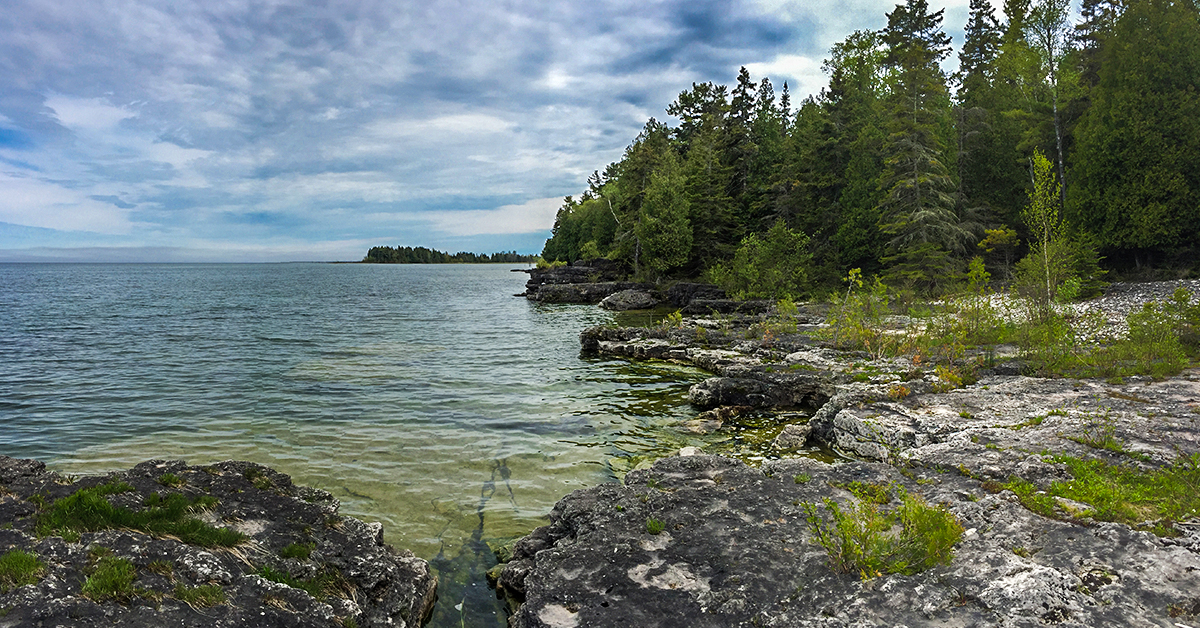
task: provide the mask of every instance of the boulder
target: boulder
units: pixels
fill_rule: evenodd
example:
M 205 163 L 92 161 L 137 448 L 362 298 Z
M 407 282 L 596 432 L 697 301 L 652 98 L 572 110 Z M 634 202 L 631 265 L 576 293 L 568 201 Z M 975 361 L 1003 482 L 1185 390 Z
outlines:
M 629 289 L 616 292 L 604 298 L 599 304 L 602 308 L 615 311 L 624 311 L 650 309 L 657 305 L 659 301 L 651 292 L 644 290 Z
M 670 286 L 666 292 L 667 300 L 674 306 L 680 308 L 688 306 L 695 299 L 715 300 L 725 299 L 727 295 L 724 289 L 712 284 L 680 282 Z
M 41 462 L 0 457 L 0 555 L 19 549 L 35 556 L 41 565 L 30 584 L 9 588 L 0 580 L 0 627 L 32 626 L 217 627 L 419 627 L 428 619 L 436 599 L 437 580 L 424 560 L 384 544 L 382 525 L 338 515 L 338 501 L 325 491 L 294 485 L 288 476 L 254 463 L 229 461 L 206 466 L 189 466 L 180 461 L 148 461 L 127 471 L 69 481 L 47 470 Z M 76 511 L 146 513 L 173 503 L 193 506 L 173 516 L 183 527 L 157 529 L 101 517 L 76 525 L 51 518 L 73 501 L 81 505 Z M 122 587 L 101 588 L 87 583 L 104 564 L 122 566 L 133 578 Z M 187 531 L 196 528 L 237 533 L 218 544 Z

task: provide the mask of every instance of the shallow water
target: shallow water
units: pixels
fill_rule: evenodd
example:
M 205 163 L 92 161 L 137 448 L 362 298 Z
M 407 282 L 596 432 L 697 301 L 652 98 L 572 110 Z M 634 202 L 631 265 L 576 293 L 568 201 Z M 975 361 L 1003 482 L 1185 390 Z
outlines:
M 614 480 L 635 465 L 699 440 L 674 427 L 695 414 L 684 399 L 689 386 L 707 375 L 698 370 L 665 363 L 636 364 L 579 357 L 578 334 L 584 327 L 612 322 L 613 315 L 593 306 L 542 306 L 516 297 L 528 275 L 498 265 L 448 266 L 316 264 L 248 265 L 84 265 L 0 264 L 0 454 L 41 459 L 58 471 L 79 474 L 126 468 L 148 458 L 183 459 L 194 465 L 228 459 L 254 460 L 290 474 L 296 482 L 326 489 L 342 501 L 342 513 L 384 523 L 387 542 L 433 561 L 444 581 L 434 625 L 503 625 L 479 573 L 495 562 L 483 540 L 520 535 L 543 523 L 552 504 L 571 490 Z

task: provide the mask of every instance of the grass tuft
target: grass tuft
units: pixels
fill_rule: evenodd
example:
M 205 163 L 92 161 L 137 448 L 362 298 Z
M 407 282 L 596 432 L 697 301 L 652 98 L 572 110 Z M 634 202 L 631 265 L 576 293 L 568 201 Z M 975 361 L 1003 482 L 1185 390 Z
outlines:
M 657 535 L 664 531 L 666 525 L 664 521 L 649 516 L 646 520 L 646 530 L 648 534 Z
M 23 586 L 37 583 L 45 569 L 37 555 L 17 549 L 7 552 L 0 556 L 0 594 L 4 594 L 13 589 Z
M 127 528 L 152 534 L 174 536 L 189 544 L 205 547 L 232 547 L 245 540 L 245 536 L 233 530 L 214 527 L 188 515 L 193 512 L 212 507 L 217 501 L 210 496 L 202 496 L 192 500 L 181 494 L 171 494 L 165 497 L 155 492 L 145 500 L 143 510 L 135 511 L 113 505 L 106 499 L 107 495 L 132 491 L 132 487 L 124 483 L 113 483 L 80 490 L 55 502 L 39 515 L 35 530 L 41 536 L 60 533 L 65 539 L 71 534 L 77 541 L 79 533 L 116 528 Z
M 182 602 L 195 609 L 216 606 L 226 602 L 226 595 L 221 586 L 215 584 L 192 587 L 186 587 L 181 583 L 176 585 L 173 596 Z
M 82 588 L 82 594 L 93 601 L 100 602 L 111 599 L 124 603 L 129 601 L 136 593 L 132 583 L 136 575 L 136 571 L 131 561 L 127 559 L 108 556 L 104 556 L 99 559 L 92 573 L 85 581 Z
M 1073 479 L 1068 481 L 1057 481 L 1041 492 L 1033 485 L 1019 478 L 1014 478 L 1004 486 L 1013 491 L 1029 510 L 1048 517 L 1057 517 L 1054 498 L 1059 497 L 1087 504 L 1092 507 L 1078 515 L 1102 521 L 1117 522 L 1136 527 L 1144 527 L 1161 536 L 1172 536 L 1179 533 L 1174 529 L 1174 522 L 1190 520 L 1200 516 L 1200 453 L 1178 458 L 1171 466 L 1147 471 L 1132 465 L 1110 464 L 1100 460 L 1088 460 L 1067 456 L 1054 457 L 1053 461 L 1065 464 Z M 1148 527 L 1142 525 L 1151 522 Z
M 315 548 L 315 545 L 308 543 L 292 543 L 282 549 L 279 553 L 282 558 L 295 558 L 304 560 L 308 559 Z

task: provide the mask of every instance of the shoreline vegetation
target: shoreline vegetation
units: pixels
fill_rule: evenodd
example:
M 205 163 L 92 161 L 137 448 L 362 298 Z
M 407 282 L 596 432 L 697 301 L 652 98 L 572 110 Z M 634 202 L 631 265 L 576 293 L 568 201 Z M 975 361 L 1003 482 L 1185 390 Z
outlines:
M 371 248 L 360 263 L 401 264 L 476 264 L 499 263 L 536 263 L 540 256 L 520 254 L 515 251 L 480 254 L 469 252 L 458 252 L 453 254 L 424 247 L 399 247 L 377 246 Z
M 1200 248 L 1200 98 L 1200 7 L 1173 0 L 1083 0 L 1079 21 L 1073 24 L 1070 4 L 1059 0 L 1005 1 L 1002 16 L 988 2 L 972 0 L 957 73 L 941 69 L 952 48 L 942 28 L 943 10 L 931 11 L 926 0 L 908 0 L 887 14 L 887 26 L 879 31 L 857 31 L 833 46 L 823 66 L 829 87 L 793 106 L 789 92 L 742 68 L 733 86 L 696 82 L 666 108 L 667 122 L 651 118 L 617 161 L 593 173 L 581 195 L 565 197 L 541 256 L 548 263 L 604 258 L 628 267 L 631 281 L 705 280 L 743 297 L 808 299 L 844 289 L 844 277 L 855 268 L 867 279 L 879 278 L 892 290 L 924 298 L 955 292 L 977 271 L 1067 300 L 1096 294 L 1111 278 L 1157 280 L 1195 277 Z

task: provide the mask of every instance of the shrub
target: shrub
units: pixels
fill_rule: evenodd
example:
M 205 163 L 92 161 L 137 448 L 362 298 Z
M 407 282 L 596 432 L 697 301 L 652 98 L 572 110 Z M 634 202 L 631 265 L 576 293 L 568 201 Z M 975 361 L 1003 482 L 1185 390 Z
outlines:
M 740 299 L 755 298 L 793 298 L 801 295 L 806 291 L 811 255 L 808 251 L 808 238 L 804 233 L 789 229 L 783 221 L 779 219 L 764 235 L 750 234 L 743 239 L 732 260 L 715 265 L 709 272 L 709 280 L 724 287 L 728 293 Z
M 896 487 L 900 505 L 890 512 L 883 511 L 878 499 L 859 497 L 845 510 L 832 499 L 826 498 L 824 504 L 832 520 L 828 522 L 820 515 L 816 504 L 805 502 L 806 519 L 815 542 L 826 550 L 832 569 L 844 573 L 859 573 L 864 580 L 888 573 L 913 574 L 939 564 L 947 564 L 951 560 L 954 546 L 962 537 L 963 529 L 954 516 L 941 506 L 930 507 L 918 496 L 908 494 L 902 487 Z

